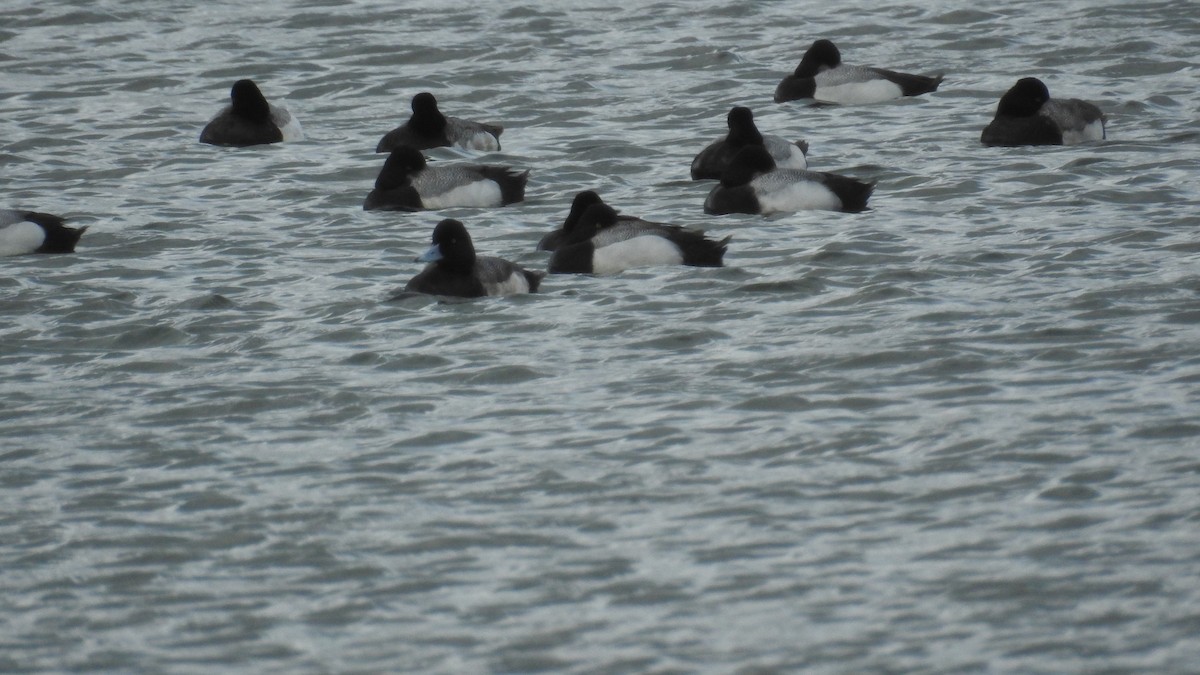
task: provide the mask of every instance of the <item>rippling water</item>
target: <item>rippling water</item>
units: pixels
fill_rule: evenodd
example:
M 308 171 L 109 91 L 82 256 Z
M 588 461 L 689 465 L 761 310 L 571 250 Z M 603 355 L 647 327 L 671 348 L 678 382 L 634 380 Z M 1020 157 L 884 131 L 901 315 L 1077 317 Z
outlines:
M 660 2 L 633 10 L 579 3 L 215 2 L 15 0 L 0 8 L 0 207 L 43 209 L 90 227 L 75 256 L 6 257 L 0 285 L 0 671 L 219 672 L 1194 672 L 1200 662 L 1200 394 L 1199 5 L 1193 2 L 995 2 L 974 10 L 952 3 Z M 541 268 L 537 240 L 561 221 L 573 193 L 591 187 L 626 213 L 733 235 L 725 269 L 655 268 L 605 278 L 549 277 L 540 295 L 451 304 L 382 301 L 420 269 L 413 261 L 441 216 L 463 219 L 481 251 Z M 504 151 L 482 159 L 533 170 L 526 203 L 502 209 L 400 215 L 359 209 L 383 159 L 371 150 L 420 90 L 434 91 L 448 114 L 505 123 Z M 709 184 L 688 181 L 691 156 L 723 132 L 726 111 L 748 104 L 765 132 L 809 140 L 811 166 L 879 181 L 870 212 L 711 218 L 700 211 Z M 774 87 L 815 37 L 837 40 L 847 61 L 947 76 L 940 93 L 889 104 L 848 109 L 771 103 Z M 982 149 L 977 140 L 1001 92 L 1023 75 L 1041 76 L 1055 95 L 1095 100 L 1110 116 L 1108 142 L 1067 148 Z M 243 150 L 201 146 L 195 139 L 237 78 L 250 77 L 305 124 L 305 141 Z M 442 162 L 471 155 L 439 150 Z

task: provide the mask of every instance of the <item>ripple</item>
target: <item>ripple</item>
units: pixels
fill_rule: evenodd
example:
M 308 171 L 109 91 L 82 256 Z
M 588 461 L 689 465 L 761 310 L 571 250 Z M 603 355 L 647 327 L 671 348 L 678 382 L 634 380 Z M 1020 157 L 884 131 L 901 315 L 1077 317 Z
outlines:
M 1191 588 L 1162 582 L 1192 571 L 1196 359 L 1195 182 L 1194 4 L 1051 8 L 1007 2 L 985 9 L 871 6 L 858 2 L 798 19 L 788 4 L 510 5 L 488 15 L 471 8 L 336 2 L 209 7 L 155 0 L 130 9 L 16 1 L 0 30 L 10 94 L 0 100 L 0 143 L 9 206 L 53 211 L 90 228 L 75 255 L 10 257 L 0 286 L 5 545 L 8 634 L 0 670 L 173 671 L 203 663 L 238 671 L 423 671 L 1037 671 L 1051 655 L 1061 671 L 1186 671 L 1195 661 Z M 558 276 L 537 295 L 452 303 L 387 297 L 418 269 L 411 261 L 444 216 L 467 221 L 478 249 L 540 269 L 548 256 L 532 249 L 580 189 L 595 189 L 624 212 L 732 236 L 726 269 L 653 268 L 605 278 Z M 534 170 L 527 201 L 511 207 L 394 214 L 362 212 L 361 200 L 383 161 L 372 149 L 418 91 L 434 91 L 447 113 L 505 124 L 503 152 L 429 151 L 434 161 L 508 163 Z M 762 130 L 810 141 L 812 167 L 878 179 L 871 212 L 710 217 L 700 209 L 709 184 L 688 180 L 687 166 L 734 105 L 751 105 Z M 817 36 L 836 38 L 849 62 L 948 75 L 939 93 L 860 108 L 771 104 L 771 90 Z M 977 141 L 1002 92 L 1032 66 L 1059 76 L 1051 91 L 1097 101 L 1111 119 L 1106 142 L 1053 148 L 981 148 Z M 304 122 L 305 142 L 228 150 L 195 143 L 199 129 L 245 75 Z

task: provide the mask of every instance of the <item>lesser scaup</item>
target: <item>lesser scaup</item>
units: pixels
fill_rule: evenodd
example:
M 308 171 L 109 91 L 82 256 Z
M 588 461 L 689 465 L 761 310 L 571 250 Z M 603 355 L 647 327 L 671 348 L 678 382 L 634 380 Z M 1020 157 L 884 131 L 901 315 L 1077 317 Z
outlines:
M 244 79 L 234 83 L 231 90 L 231 103 L 213 118 L 203 129 L 199 141 L 203 143 L 221 146 L 242 147 L 298 140 L 302 139 L 303 135 L 299 123 L 285 108 L 268 103 L 258 87 L 252 80 Z
M 780 168 L 807 169 L 806 154 L 810 145 L 804 141 L 790 142 L 779 136 L 773 135 L 763 135 L 756 126 L 751 109 L 739 105 L 731 109 L 727 115 L 727 123 L 729 131 L 726 137 L 712 143 L 697 154 L 691 165 L 691 176 L 692 180 L 711 179 L 718 179 L 730 160 L 740 149 L 749 145 L 764 145 Z
M 605 203 L 595 191 L 587 190 L 577 193 L 574 197 L 568 214 L 561 227 L 544 235 L 537 245 L 537 250 L 554 251 L 577 225 L 580 219 L 589 206 Z M 638 222 L 650 225 L 658 225 L 632 216 L 618 215 L 617 222 Z
M 619 221 L 617 212 L 605 203 L 592 204 L 585 210 L 578 223 L 551 256 L 548 266 L 549 273 L 614 274 L 632 268 L 665 265 L 683 265 L 709 267 L 721 267 L 730 237 L 717 241 L 709 239 L 702 233 L 679 226 L 638 221 Z
M 495 207 L 523 201 L 529 172 L 502 166 L 455 163 L 429 166 L 421 152 L 408 146 L 401 146 L 392 150 L 378 176 L 374 188 L 367 196 L 363 206 L 364 210 L 405 210 L 438 209 L 454 207 Z
M 767 150 L 760 146 L 747 146 L 735 156 L 721 177 L 721 182 L 712 189 L 706 199 L 704 209 L 706 213 L 717 215 L 733 213 L 761 214 L 816 209 L 856 212 L 864 210 L 875 185 L 851 177 L 830 173 L 791 169 L 778 169 Z
M 1106 136 L 1104 113 L 1094 104 L 1077 99 L 1052 99 L 1044 82 L 1029 76 L 1019 80 L 1000 99 L 993 119 L 981 133 L 981 142 L 988 146 L 1059 145 L 1077 144 L 1088 141 L 1103 140 Z
M 377 145 L 376 153 L 390 152 L 398 146 L 405 145 L 421 150 L 437 147 L 457 146 L 466 149 L 492 152 L 500 150 L 499 137 L 504 129 L 501 125 L 476 122 L 445 115 L 440 111 L 435 97 L 431 93 L 423 92 L 413 97 L 411 104 L 412 115 L 405 123 L 384 135 Z
M 435 226 L 432 237 L 432 246 L 415 261 L 430 263 L 406 284 L 403 293 L 417 293 L 440 296 L 470 298 L 537 292 L 544 273 L 526 270 L 512 262 L 497 257 L 477 256 L 471 238 L 462 222 L 452 219 L 444 219 Z
M 775 102 L 809 99 L 824 103 L 849 104 L 874 103 L 907 96 L 913 96 L 936 91 L 944 75 L 926 76 L 902 73 L 880 68 L 842 64 L 840 50 L 828 39 L 818 39 L 811 45 L 793 73 L 785 77 L 778 85 L 774 97 Z

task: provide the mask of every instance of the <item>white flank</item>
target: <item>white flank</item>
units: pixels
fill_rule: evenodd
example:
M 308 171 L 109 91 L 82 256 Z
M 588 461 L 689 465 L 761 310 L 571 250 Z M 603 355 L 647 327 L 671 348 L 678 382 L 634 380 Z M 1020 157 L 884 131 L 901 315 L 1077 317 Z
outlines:
M 500 146 L 498 140 L 492 135 L 484 131 L 478 131 L 473 134 L 464 140 L 462 144 L 465 148 L 478 151 L 491 152 L 498 151 Z
M 640 267 L 683 264 L 683 255 L 676 245 L 663 237 L 648 235 L 644 235 L 595 249 L 593 256 L 593 273 L 597 275 L 615 274 L 625 270 Z
M 421 194 L 422 205 L 427 209 L 439 209 L 455 207 L 489 207 L 502 205 L 502 195 L 499 185 L 494 181 L 485 179 L 459 186 L 437 195 L 429 195 Z
M 787 146 L 789 150 L 786 158 L 774 157 L 778 168 L 803 169 L 807 169 L 808 166 L 806 157 L 800 148 L 790 142 Z
M 830 86 L 822 84 L 818 81 L 814 96 L 814 100 L 830 103 L 845 104 L 864 104 L 875 103 L 899 98 L 903 95 L 900 86 L 886 79 L 876 79 L 865 82 L 849 82 Z
M 277 105 L 269 104 L 272 119 L 280 130 L 282 135 L 283 141 L 287 142 L 303 140 L 304 136 L 303 131 L 298 119 L 291 115 L 287 109 Z
M 1078 130 L 1074 129 L 1063 129 L 1063 145 L 1070 145 L 1093 141 L 1105 140 L 1105 134 L 1104 125 L 1102 120 L 1095 120 Z
M 756 188 L 756 195 L 763 215 L 781 212 L 793 212 L 803 210 L 839 210 L 843 207 L 841 200 L 823 184 L 807 180 L 803 180 L 780 187 L 774 186 L 768 191 Z M 757 187 L 753 180 L 751 185 Z
M 487 291 L 490 296 L 497 296 L 528 293 L 530 289 L 527 278 L 520 272 L 514 271 L 504 282 L 494 282 L 487 284 Z
M 27 221 L 22 221 L 0 229 L 0 256 L 19 255 L 35 252 L 45 241 L 45 231 L 35 223 Z

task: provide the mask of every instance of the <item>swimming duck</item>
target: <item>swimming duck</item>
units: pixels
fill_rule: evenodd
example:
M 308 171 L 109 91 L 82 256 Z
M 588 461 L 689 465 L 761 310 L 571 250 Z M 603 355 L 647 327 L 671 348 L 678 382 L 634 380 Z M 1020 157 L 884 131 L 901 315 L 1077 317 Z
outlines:
M 546 234 L 538 243 L 537 250 L 554 251 L 576 226 L 585 211 L 591 205 L 604 203 L 600 196 L 594 191 L 588 190 L 577 193 L 573 199 L 569 212 L 561 227 Z M 617 222 L 642 223 L 648 226 L 659 225 L 632 216 L 618 215 Z
M 492 207 L 522 202 L 529 172 L 502 166 L 455 163 L 429 166 L 420 151 L 408 146 L 400 146 L 391 151 L 375 182 L 375 187 L 367 196 L 363 206 L 364 210 L 405 210 L 438 209 L 454 207 Z
M 203 129 L 199 139 L 201 143 L 222 146 L 243 147 L 303 139 L 303 134 L 299 123 L 285 108 L 268 103 L 258 87 L 252 80 L 244 79 L 234 83 L 231 90 L 231 103 L 214 117 Z
M 748 145 L 764 145 L 773 157 L 777 166 L 784 168 L 807 169 L 806 154 L 810 145 L 804 141 L 790 142 L 779 136 L 761 134 L 754 122 L 752 110 L 741 105 L 731 109 L 727 115 L 728 135 L 712 143 L 697 154 L 691 165 L 691 176 L 692 180 L 711 179 L 718 179 L 731 158 L 742 148 Z
M 1028 76 L 1019 80 L 1000 99 L 993 119 L 981 133 L 981 142 L 988 146 L 1067 145 L 1105 139 L 1105 114 L 1094 104 L 1078 99 L 1052 99 L 1044 82 Z
M 430 263 L 407 283 L 403 292 L 455 297 L 472 298 L 537 292 L 544 273 L 526 270 L 512 262 L 497 257 L 477 256 L 473 243 L 463 223 L 453 219 L 444 219 L 435 226 L 432 236 L 432 246 L 415 261 Z
M 438 147 L 456 146 L 466 149 L 492 152 L 500 150 L 499 137 L 504 129 L 501 125 L 476 122 L 445 115 L 440 112 L 436 99 L 431 93 L 422 92 L 412 98 L 411 107 L 413 112 L 408 121 L 384 135 L 377 145 L 376 153 L 390 152 L 402 144 L 422 150 Z
M 767 214 L 813 209 L 819 209 L 855 212 L 864 210 L 875 185 L 855 178 L 831 173 L 792 169 L 779 169 L 763 146 L 749 146 L 739 151 L 722 175 L 721 182 L 712 189 L 706 199 L 704 209 L 706 213 L 717 215 L 733 213 Z
M 587 207 L 578 223 L 552 255 L 548 267 L 549 273 L 615 274 L 630 268 L 665 265 L 681 265 L 711 267 L 721 267 L 730 237 L 717 241 L 709 239 L 702 233 L 679 226 L 638 221 L 620 221 L 617 212 L 607 204 L 599 203 Z
M 811 45 L 793 73 L 782 80 L 775 91 L 774 100 L 780 102 L 803 99 L 813 99 L 821 103 L 854 104 L 876 103 L 905 96 L 913 96 L 936 91 L 944 75 L 926 76 L 902 73 L 880 68 L 842 64 L 840 50 L 828 39 L 818 39 Z

